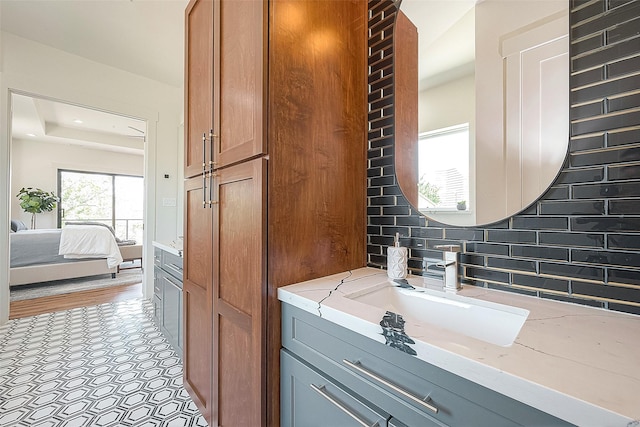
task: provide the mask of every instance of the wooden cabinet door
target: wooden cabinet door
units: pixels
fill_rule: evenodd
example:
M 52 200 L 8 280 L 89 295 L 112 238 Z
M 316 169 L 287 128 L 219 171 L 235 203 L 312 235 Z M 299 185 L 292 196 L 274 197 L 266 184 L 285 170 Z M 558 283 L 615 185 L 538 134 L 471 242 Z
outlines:
M 183 298 L 183 344 L 184 386 L 209 424 L 211 425 L 212 387 L 212 283 L 213 265 L 212 238 L 212 219 L 214 209 L 204 202 L 209 191 L 203 185 L 201 176 L 185 181 L 184 243 Z
M 203 163 L 208 163 L 211 159 L 211 140 L 203 141 L 203 132 L 209 140 L 209 133 L 213 127 L 213 42 L 213 0 L 191 0 L 186 9 L 185 16 L 185 100 L 184 104 L 185 112 L 185 177 L 190 177 L 202 173 Z
M 214 42 L 214 49 L 217 54 L 214 61 L 214 103 L 218 110 L 214 115 L 214 143 L 216 167 L 224 167 L 266 153 L 266 140 L 264 136 L 264 126 L 265 72 L 264 68 L 267 39 L 265 33 L 268 1 L 264 0 L 253 1 L 215 0 Z
M 399 10 L 394 27 L 394 42 L 396 47 L 394 51 L 394 61 L 395 95 L 395 127 L 396 131 L 394 148 L 395 152 L 395 170 L 398 183 L 408 201 L 415 207 L 419 207 L 418 188 L 419 177 L 418 152 L 418 71 L 418 32 L 416 27 L 403 12 Z
M 214 252 L 216 261 L 214 265 L 214 393 L 215 406 L 212 426 L 256 426 L 265 425 L 265 394 L 264 390 L 265 360 L 265 321 L 266 298 L 265 260 L 266 218 L 265 211 L 266 159 L 259 158 L 220 170 L 215 180 L 214 231 Z

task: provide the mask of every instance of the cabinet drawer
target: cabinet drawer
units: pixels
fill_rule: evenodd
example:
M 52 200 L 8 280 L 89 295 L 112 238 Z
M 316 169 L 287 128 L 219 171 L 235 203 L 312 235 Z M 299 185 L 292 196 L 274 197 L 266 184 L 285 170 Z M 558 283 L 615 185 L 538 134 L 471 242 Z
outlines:
M 154 265 L 158 267 L 161 267 L 162 263 L 162 253 L 163 253 L 162 249 L 155 247 L 154 248 Z
M 159 299 L 163 299 L 163 279 L 164 275 L 162 271 L 159 267 L 154 267 L 154 296 Z
M 330 379 L 320 374 L 285 350 L 281 350 L 281 427 L 288 427 L 304 426 L 309 427 L 333 427 L 337 426 L 344 427 L 357 426 L 386 427 L 389 415 L 380 410 Z
M 183 258 L 174 254 L 164 251 L 162 258 L 162 269 L 177 279 L 182 283 L 183 275 Z M 182 287 L 181 283 L 179 287 Z
M 565 425 L 562 421 L 542 412 L 429 364 L 417 358 L 356 333 L 284 303 L 282 312 L 283 324 L 283 346 L 390 414 L 399 421 L 409 426 L 421 426 L 436 422 L 452 426 L 482 425 L 493 426 L 542 425 L 550 426 Z

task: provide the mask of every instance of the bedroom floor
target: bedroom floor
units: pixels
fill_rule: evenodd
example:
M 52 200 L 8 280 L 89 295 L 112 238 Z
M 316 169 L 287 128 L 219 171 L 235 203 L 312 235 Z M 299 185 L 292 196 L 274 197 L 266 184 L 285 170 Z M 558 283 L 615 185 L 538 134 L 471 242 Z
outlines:
M 182 364 L 154 323 L 151 303 L 143 298 L 79 308 L 12 320 L 0 329 L 0 426 L 82 427 L 87 426 L 172 426 L 207 426 L 196 407 L 182 386 Z

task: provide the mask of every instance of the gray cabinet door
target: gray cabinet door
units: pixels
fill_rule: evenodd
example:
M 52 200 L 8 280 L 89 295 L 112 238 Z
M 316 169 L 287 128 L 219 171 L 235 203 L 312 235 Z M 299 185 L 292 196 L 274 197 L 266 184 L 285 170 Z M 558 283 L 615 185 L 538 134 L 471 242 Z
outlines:
M 171 253 L 155 248 L 154 253 L 154 296 L 153 300 L 154 308 L 154 314 L 158 326 L 178 355 L 182 359 L 182 348 L 183 336 L 182 338 L 183 313 L 182 258 Z
M 163 315 L 162 312 L 162 300 L 156 295 L 154 295 L 153 300 L 153 307 L 155 320 L 157 325 L 161 325 Z
M 159 266 L 154 266 L 154 295 L 153 300 L 154 312 L 154 316 L 157 324 L 162 330 L 163 316 L 163 296 L 164 284 L 163 273 Z
M 389 416 L 379 409 L 362 400 L 351 392 L 317 372 L 293 356 L 287 350 L 281 350 L 281 427 L 365 427 L 386 427 Z
M 163 274 L 162 278 L 164 286 L 164 296 L 162 300 L 163 308 L 163 326 L 169 340 L 178 354 L 181 354 L 182 314 L 182 289 L 173 277 Z

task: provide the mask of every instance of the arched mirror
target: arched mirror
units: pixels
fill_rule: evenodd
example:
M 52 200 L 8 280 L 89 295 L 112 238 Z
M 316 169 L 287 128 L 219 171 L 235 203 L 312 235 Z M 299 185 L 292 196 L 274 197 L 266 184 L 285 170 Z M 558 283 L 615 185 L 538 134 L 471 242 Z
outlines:
M 569 135 L 569 6 L 566 0 L 402 0 L 394 29 L 395 85 L 395 159 L 398 182 L 407 199 L 426 216 L 439 222 L 453 225 L 470 226 L 493 223 L 520 212 L 540 197 L 555 179 L 566 157 Z

